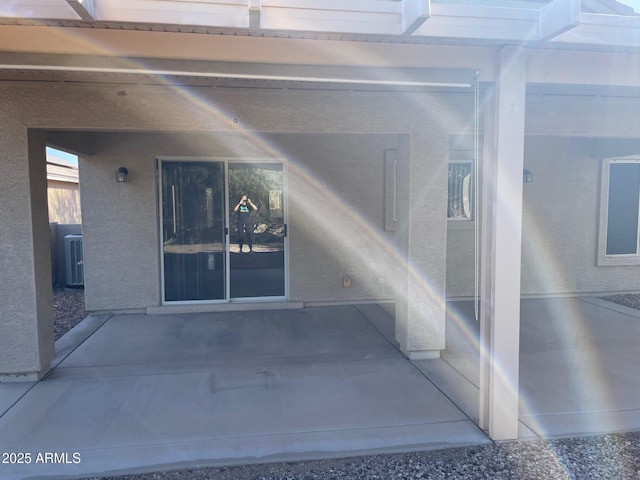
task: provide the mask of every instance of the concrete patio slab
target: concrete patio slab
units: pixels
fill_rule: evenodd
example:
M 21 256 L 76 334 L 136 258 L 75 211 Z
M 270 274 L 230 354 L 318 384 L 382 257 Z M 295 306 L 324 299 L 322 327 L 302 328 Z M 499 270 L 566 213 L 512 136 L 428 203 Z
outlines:
M 581 298 L 525 299 L 521 303 L 520 371 L 520 416 L 522 439 L 530 438 L 532 433 L 538 437 L 545 438 L 635 430 L 640 429 L 640 378 L 637 374 L 637 367 L 640 363 L 640 312 L 599 299 Z M 448 309 L 447 334 L 447 348 L 440 360 L 415 364 L 472 419 L 477 420 L 479 413 L 479 323 L 474 320 L 472 302 L 452 302 Z
M 186 466 L 232 464 L 345 456 L 375 452 L 390 452 L 489 443 L 485 435 L 377 331 L 357 307 L 313 307 L 302 310 L 208 313 L 177 315 L 115 315 L 106 320 L 58 365 L 50 376 L 34 386 L 0 418 L 0 442 L 7 451 L 31 453 L 32 463 L 0 466 L 1 479 L 94 475 L 147 471 Z M 37 454 L 58 453 L 57 463 L 36 463 Z M 7 385 L 0 385 L 3 394 Z
M 36 385 L 36 382 L 18 382 L 16 383 L 12 383 L 0 384 L 1 391 L 0 400 L 0 417 L 5 413 L 17 402 L 32 388 Z
M 141 472 L 173 468 L 348 456 L 376 452 L 392 452 L 488 443 L 488 439 L 474 424 L 478 418 L 478 329 L 471 302 L 458 302 L 449 309 L 446 350 L 441 359 L 410 362 L 399 352 L 393 337 L 393 321 L 380 306 L 364 305 L 242 312 L 197 313 L 177 315 L 120 315 L 89 318 L 57 343 L 56 369 L 42 381 L 34 384 L 0 384 L 0 442 L 5 452 L 30 453 L 31 464 L 0 465 L 0 479 L 79 477 L 92 475 Z M 523 299 L 522 306 L 520 377 L 521 408 L 520 439 L 545 438 L 640 429 L 640 380 L 635 373 L 640 362 L 640 312 L 591 298 Z

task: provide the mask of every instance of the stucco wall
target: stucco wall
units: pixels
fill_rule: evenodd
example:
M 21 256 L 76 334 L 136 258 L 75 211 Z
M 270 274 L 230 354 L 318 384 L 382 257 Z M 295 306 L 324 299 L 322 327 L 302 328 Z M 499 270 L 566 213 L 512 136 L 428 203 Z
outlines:
M 393 135 L 297 134 L 272 134 L 261 137 L 270 147 L 248 148 L 242 136 L 230 134 L 146 134 L 106 134 L 100 137 L 101 152 L 91 157 L 80 157 L 83 199 L 86 301 L 88 310 L 132 309 L 158 305 L 160 301 L 157 204 L 157 190 L 154 159 L 158 157 L 243 158 L 279 158 L 285 162 L 289 216 L 290 276 L 290 299 L 295 301 L 320 302 L 393 298 L 391 273 L 396 266 L 394 232 L 384 232 L 384 159 L 386 150 L 399 150 L 406 160 L 408 152 L 406 136 Z M 114 178 L 117 167 L 125 165 L 129 172 L 128 183 L 118 184 Z M 351 288 L 342 287 L 345 274 L 352 278 Z
M 611 292 L 619 291 L 640 290 L 640 269 L 636 266 L 597 266 L 597 249 L 599 233 L 602 158 L 595 157 L 589 147 L 589 143 L 579 139 L 561 138 L 529 137 L 526 143 L 525 165 L 534 173 L 534 182 L 524 185 L 524 211 L 522 289 L 524 294 Z
M 602 148 L 595 150 L 593 140 L 575 137 L 541 135 L 527 137 L 525 144 L 525 167 L 534 173 L 534 181 L 523 185 L 522 295 L 546 295 L 581 294 L 640 290 L 640 278 L 638 266 L 597 266 L 602 162 L 607 150 Z M 451 298 L 472 296 L 474 292 L 474 235 L 472 222 L 450 222 L 448 227 L 447 256 L 447 296 Z M 616 142 L 625 148 L 625 140 L 607 143 L 612 156 L 617 152 Z
M 125 135 L 113 141 L 98 156 L 79 156 L 81 195 L 83 210 L 83 240 L 85 291 L 85 302 L 87 310 L 107 310 L 136 309 L 158 304 L 159 282 L 155 171 L 153 156 L 146 152 L 148 145 Z M 127 183 L 116 183 L 115 171 L 124 164 L 128 170 L 130 179 Z
M 447 227 L 447 263 L 446 286 L 446 295 L 448 298 L 467 297 L 474 295 L 475 285 L 475 244 L 474 221 L 449 221 Z
M 153 167 L 154 156 L 202 155 L 241 158 L 278 157 L 283 149 L 292 158 L 302 158 L 298 171 L 291 167 L 291 191 L 319 186 L 314 202 L 304 206 L 291 199 L 291 299 L 314 302 L 359 300 L 400 299 L 405 305 L 396 310 L 398 318 L 410 319 L 400 323 L 403 342 L 418 349 L 438 348 L 443 343 L 446 221 L 446 169 L 449 134 L 469 132 L 473 107 L 472 93 L 272 89 L 250 88 L 169 88 L 160 85 L 58 84 L 28 84 L 0 86 L 0 95 L 14 106 L 16 121 L 28 128 L 47 130 L 52 145 L 80 154 L 82 193 L 86 300 L 88 310 L 129 310 L 159 305 L 159 279 L 155 173 Z M 398 229 L 394 232 L 384 232 L 382 199 L 385 149 L 403 149 L 398 170 Z M 117 185 L 114 172 L 121 164 L 130 170 L 130 183 Z M 388 272 L 389 264 L 406 268 L 403 278 L 389 280 L 396 272 Z M 310 216 L 329 209 L 324 225 L 308 221 Z M 352 276 L 352 289 L 342 289 L 344 274 Z M 134 133 L 160 131 L 160 135 Z M 312 137 L 326 135 L 322 141 Z
M 640 290 L 640 274 L 637 266 L 596 266 L 599 222 L 602 159 L 610 157 L 640 153 L 640 99 L 626 96 L 555 95 L 538 93 L 527 95 L 524 166 L 535 174 L 533 182 L 523 185 L 522 295 L 547 295 L 580 294 Z M 472 221 L 464 225 L 449 221 L 447 229 L 447 296 L 451 298 L 472 296 L 474 292 L 474 238 Z
M 391 135 L 301 135 L 297 136 L 279 136 L 278 140 L 289 162 L 288 176 L 289 182 L 291 299 L 310 302 L 382 299 L 393 299 L 392 272 L 397 260 L 394 255 L 396 249 L 394 232 L 384 231 L 384 170 L 385 150 L 398 150 L 403 160 L 407 161 L 408 147 L 406 137 Z M 351 278 L 351 288 L 343 288 L 343 279 L 346 274 Z
M 398 261 L 411 260 L 419 278 L 425 278 L 437 298 L 445 280 L 444 264 L 438 258 L 447 246 L 446 289 L 449 297 L 468 296 L 473 293 L 473 232 L 469 225 L 454 225 L 443 220 L 446 189 L 446 145 L 449 133 L 460 133 L 469 127 L 471 104 L 468 95 L 370 93 L 354 92 L 217 91 L 197 98 L 173 94 L 160 87 L 101 85 L 26 85 L 2 87 L 2 97 L 12 104 L 16 120 L 26 127 L 98 130 L 182 130 L 179 134 L 164 133 L 142 145 L 120 144 L 106 134 L 77 134 L 67 145 L 86 152 L 81 162 L 88 170 L 82 178 L 94 182 L 83 197 L 100 215 L 83 220 L 95 228 L 94 238 L 87 232 L 88 249 L 95 245 L 96 264 L 104 263 L 114 269 L 112 276 L 87 269 L 87 283 L 100 277 L 124 282 L 126 293 L 120 296 L 108 280 L 87 291 L 89 308 L 136 308 L 158 304 L 157 226 L 153 157 L 157 155 L 181 155 L 193 150 L 196 155 L 246 157 L 277 156 L 288 148 L 290 157 L 300 158 L 300 171 L 290 170 L 291 179 L 321 179 L 336 207 L 352 202 L 366 217 L 365 225 L 350 221 L 344 234 L 336 227 L 337 236 L 351 243 L 354 231 L 365 233 L 363 256 L 381 259 L 392 238 Z M 527 133 L 535 133 L 526 144 L 525 163 L 535 174 L 534 182 L 525 186 L 523 293 L 530 294 L 631 290 L 640 288 L 632 267 L 595 267 L 596 220 L 599 186 L 599 163 L 603 152 L 594 153 L 587 144 L 549 140 L 560 136 L 577 138 L 602 135 L 640 136 L 637 99 L 536 96 L 527 101 Z M 324 233 L 318 224 L 307 225 L 304 238 L 291 231 L 291 299 L 314 301 L 387 297 L 390 293 L 376 270 L 377 260 L 368 266 L 338 248 L 339 239 L 319 246 Z M 410 215 L 401 213 L 398 230 L 392 234 L 381 229 L 381 198 L 352 188 L 351 179 L 339 166 L 357 166 L 357 181 L 381 184 L 383 171 L 365 167 L 382 161 L 385 149 L 401 145 L 409 159 L 399 195 L 405 203 L 418 204 L 412 217 L 413 240 L 407 229 Z M 212 145 L 202 138 L 188 140 L 186 131 L 205 130 L 237 131 L 232 144 L 221 138 Z M 309 209 L 296 210 L 298 204 L 291 201 L 291 224 L 305 225 L 308 217 L 331 203 L 318 201 Z M 132 184 L 117 185 L 112 176 L 120 164 L 130 169 Z M 125 252 L 117 240 L 102 248 L 110 235 L 131 236 L 130 248 Z M 315 261 L 299 244 L 309 245 L 308 250 L 324 250 L 331 262 Z M 384 132 L 396 140 L 377 143 L 375 133 L 358 144 L 356 138 L 369 132 Z M 572 204 L 575 197 L 584 202 L 578 223 L 576 213 L 562 203 Z M 351 274 L 356 281 L 348 292 L 341 285 L 344 274 Z M 136 286 L 132 270 L 155 280 Z M 312 131 L 335 135 L 329 143 L 314 139 Z M 337 219 L 349 218 L 353 211 L 333 210 Z M 133 190 L 134 179 L 146 193 L 141 197 Z M 175 146 L 160 150 L 159 137 Z M 117 233 L 103 225 L 125 224 Z M 569 243 L 577 228 L 585 234 Z M 54 114 L 62 109 L 69 113 L 62 118 Z M 562 214 L 568 216 L 560 222 L 553 220 Z M 275 150 L 270 141 L 281 141 Z M 291 134 L 289 144 L 281 140 Z M 384 241 L 373 245 L 371 239 Z

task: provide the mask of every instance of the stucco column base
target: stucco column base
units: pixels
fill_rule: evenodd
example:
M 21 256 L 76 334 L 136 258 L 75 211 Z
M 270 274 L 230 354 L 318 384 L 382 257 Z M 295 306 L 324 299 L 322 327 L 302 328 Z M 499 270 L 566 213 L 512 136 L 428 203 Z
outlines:
M 404 354 L 411 360 L 425 360 L 436 359 L 440 358 L 440 350 L 416 350 L 408 351 L 401 349 Z
M 0 374 L 0 383 L 36 382 L 42 379 L 51 369 L 51 366 L 45 368 L 38 372 L 12 373 L 14 374 Z

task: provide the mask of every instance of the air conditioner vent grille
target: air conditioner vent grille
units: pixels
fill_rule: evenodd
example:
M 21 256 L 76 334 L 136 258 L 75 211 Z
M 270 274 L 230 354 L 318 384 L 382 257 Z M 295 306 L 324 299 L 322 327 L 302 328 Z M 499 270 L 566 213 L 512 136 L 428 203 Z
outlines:
M 66 286 L 80 286 L 84 285 L 83 266 L 82 235 L 67 235 L 65 238 L 65 253 L 66 275 Z

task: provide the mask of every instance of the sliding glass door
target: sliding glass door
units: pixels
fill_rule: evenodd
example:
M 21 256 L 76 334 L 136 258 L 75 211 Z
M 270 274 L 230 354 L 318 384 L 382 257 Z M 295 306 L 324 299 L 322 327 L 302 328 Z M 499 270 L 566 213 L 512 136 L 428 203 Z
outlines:
M 260 163 L 189 160 L 161 160 L 159 164 L 160 175 L 163 290 L 164 302 L 184 302 L 229 301 L 236 299 L 273 298 L 286 298 L 285 248 L 286 234 L 283 167 L 282 163 Z
M 267 163 L 261 164 L 236 162 L 228 164 L 231 226 L 230 273 L 230 298 L 263 297 L 283 297 L 285 293 L 285 243 L 286 225 L 284 220 L 283 195 L 283 165 L 279 163 Z
M 226 298 L 225 257 L 225 233 L 224 162 L 203 162 L 173 161 L 162 163 L 162 218 L 164 281 L 164 291 L 165 301 L 213 300 Z

